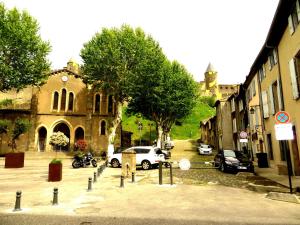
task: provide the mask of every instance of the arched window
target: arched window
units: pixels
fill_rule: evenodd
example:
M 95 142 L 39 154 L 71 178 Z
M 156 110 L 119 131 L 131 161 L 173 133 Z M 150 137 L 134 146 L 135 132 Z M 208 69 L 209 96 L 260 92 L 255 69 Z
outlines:
M 96 94 L 95 99 L 95 113 L 100 113 L 100 95 L 98 94 Z
M 73 93 L 69 93 L 68 109 L 68 111 L 73 111 L 74 98 L 74 94 Z
M 60 110 L 63 111 L 65 111 L 66 101 L 66 90 L 64 89 L 62 89 L 61 104 Z
M 109 95 L 108 100 L 108 113 L 113 113 L 113 96 L 111 95 Z
M 58 104 L 59 98 L 59 94 L 56 90 L 54 93 L 53 102 L 53 110 L 58 110 Z
M 100 128 L 100 135 L 105 135 L 106 131 L 106 123 L 103 119 L 103 121 L 101 121 Z

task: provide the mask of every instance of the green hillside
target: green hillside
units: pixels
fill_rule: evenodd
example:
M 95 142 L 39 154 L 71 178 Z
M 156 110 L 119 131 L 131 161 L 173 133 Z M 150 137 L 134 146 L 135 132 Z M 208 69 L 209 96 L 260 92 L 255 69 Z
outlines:
M 171 132 L 171 139 L 180 139 L 182 140 L 187 139 L 196 139 L 200 137 L 199 128 L 200 121 L 209 117 L 215 114 L 215 109 L 202 102 L 198 102 L 191 114 L 183 120 L 173 125 Z M 156 138 L 155 123 L 144 119 L 140 117 L 134 116 L 127 117 L 125 113 L 126 108 L 123 110 L 122 127 L 123 130 L 133 132 L 132 140 L 140 140 L 140 139 L 149 141 L 150 137 L 150 125 L 152 122 L 151 131 L 151 141 L 155 140 Z M 141 133 L 138 129 L 138 122 L 142 122 L 143 126 Z

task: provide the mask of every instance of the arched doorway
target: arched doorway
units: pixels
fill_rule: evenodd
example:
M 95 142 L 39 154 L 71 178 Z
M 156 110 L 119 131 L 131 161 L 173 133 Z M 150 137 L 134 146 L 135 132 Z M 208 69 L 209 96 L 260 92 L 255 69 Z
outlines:
M 47 131 L 45 127 L 41 127 L 40 129 L 39 127 L 38 134 L 38 148 L 39 152 L 44 152 L 46 147 Z
M 82 127 L 78 127 L 75 131 L 75 137 L 74 146 L 74 150 L 78 150 L 77 146 L 76 145 L 77 141 L 80 140 L 84 140 L 84 131 Z
M 70 130 L 69 128 L 67 124 L 66 126 L 66 124 L 62 122 L 58 124 L 54 127 L 53 132 L 57 132 L 59 131 L 63 133 L 69 138 L 69 141 L 68 145 L 65 146 L 60 149 L 56 147 L 54 147 L 54 150 L 57 150 L 68 151 L 70 146 Z

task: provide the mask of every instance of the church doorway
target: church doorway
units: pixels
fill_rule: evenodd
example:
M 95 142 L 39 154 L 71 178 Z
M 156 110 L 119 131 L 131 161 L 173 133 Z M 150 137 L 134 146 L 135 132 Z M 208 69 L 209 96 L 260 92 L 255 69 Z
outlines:
M 47 131 L 45 127 L 41 127 L 40 129 L 39 127 L 38 134 L 38 151 L 40 152 L 44 152 L 45 150 L 46 145 Z
M 57 132 L 59 131 L 63 133 L 69 138 L 69 142 L 68 145 L 61 147 L 61 148 L 54 146 L 54 150 L 69 151 L 70 145 L 70 131 L 69 126 L 62 122 L 58 124 L 54 127 L 53 132 Z

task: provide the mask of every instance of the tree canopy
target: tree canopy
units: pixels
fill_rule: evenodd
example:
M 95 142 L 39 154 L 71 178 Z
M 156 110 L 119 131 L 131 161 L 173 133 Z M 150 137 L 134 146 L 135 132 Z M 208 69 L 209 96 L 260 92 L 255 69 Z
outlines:
M 20 12 L 16 8 L 9 10 L 6 9 L 3 3 L 0 3 L 0 79 L 0 91 L 6 91 L 14 88 L 19 90 L 29 85 L 41 85 L 47 78 L 50 67 L 50 64 L 46 58 L 46 57 L 50 51 L 50 44 L 42 40 L 39 34 L 39 27 L 37 21 L 25 11 Z
M 137 87 L 142 86 L 145 88 L 137 88 L 131 91 L 131 95 L 132 99 L 129 101 L 128 108 L 128 113 L 141 113 L 143 117 L 155 121 L 158 127 L 164 133 L 168 134 L 172 126 L 176 120 L 186 117 L 192 110 L 196 103 L 197 89 L 196 83 L 191 76 L 182 65 L 175 61 L 171 63 L 166 60 L 158 76 L 154 76 L 150 77 L 143 74 L 136 78 L 135 82 Z
M 86 43 L 81 51 L 81 55 L 84 64 L 82 68 L 85 82 L 93 85 L 94 88 L 99 88 L 107 91 L 114 96 L 114 100 L 116 105 L 116 116 L 110 127 L 112 128 L 110 138 L 113 141 L 115 129 L 121 121 L 122 109 L 122 104 L 130 99 L 130 90 L 135 88 L 136 83 L 132 82 L 134 77 L 138 77 L 141 73 L 145 76 L 152 76 L 159 71 L 161 66 L 165 62 L 165 57 L 157 42 L 150 36 L 145 34 L 141 28 L 134 29 L 125 24 L 121 28 L 110 28 L 112 29 L 103 28 L 101 33 L 97 33 L 90 41 Z M 146 88 L 144 85 L 139 88 Z

